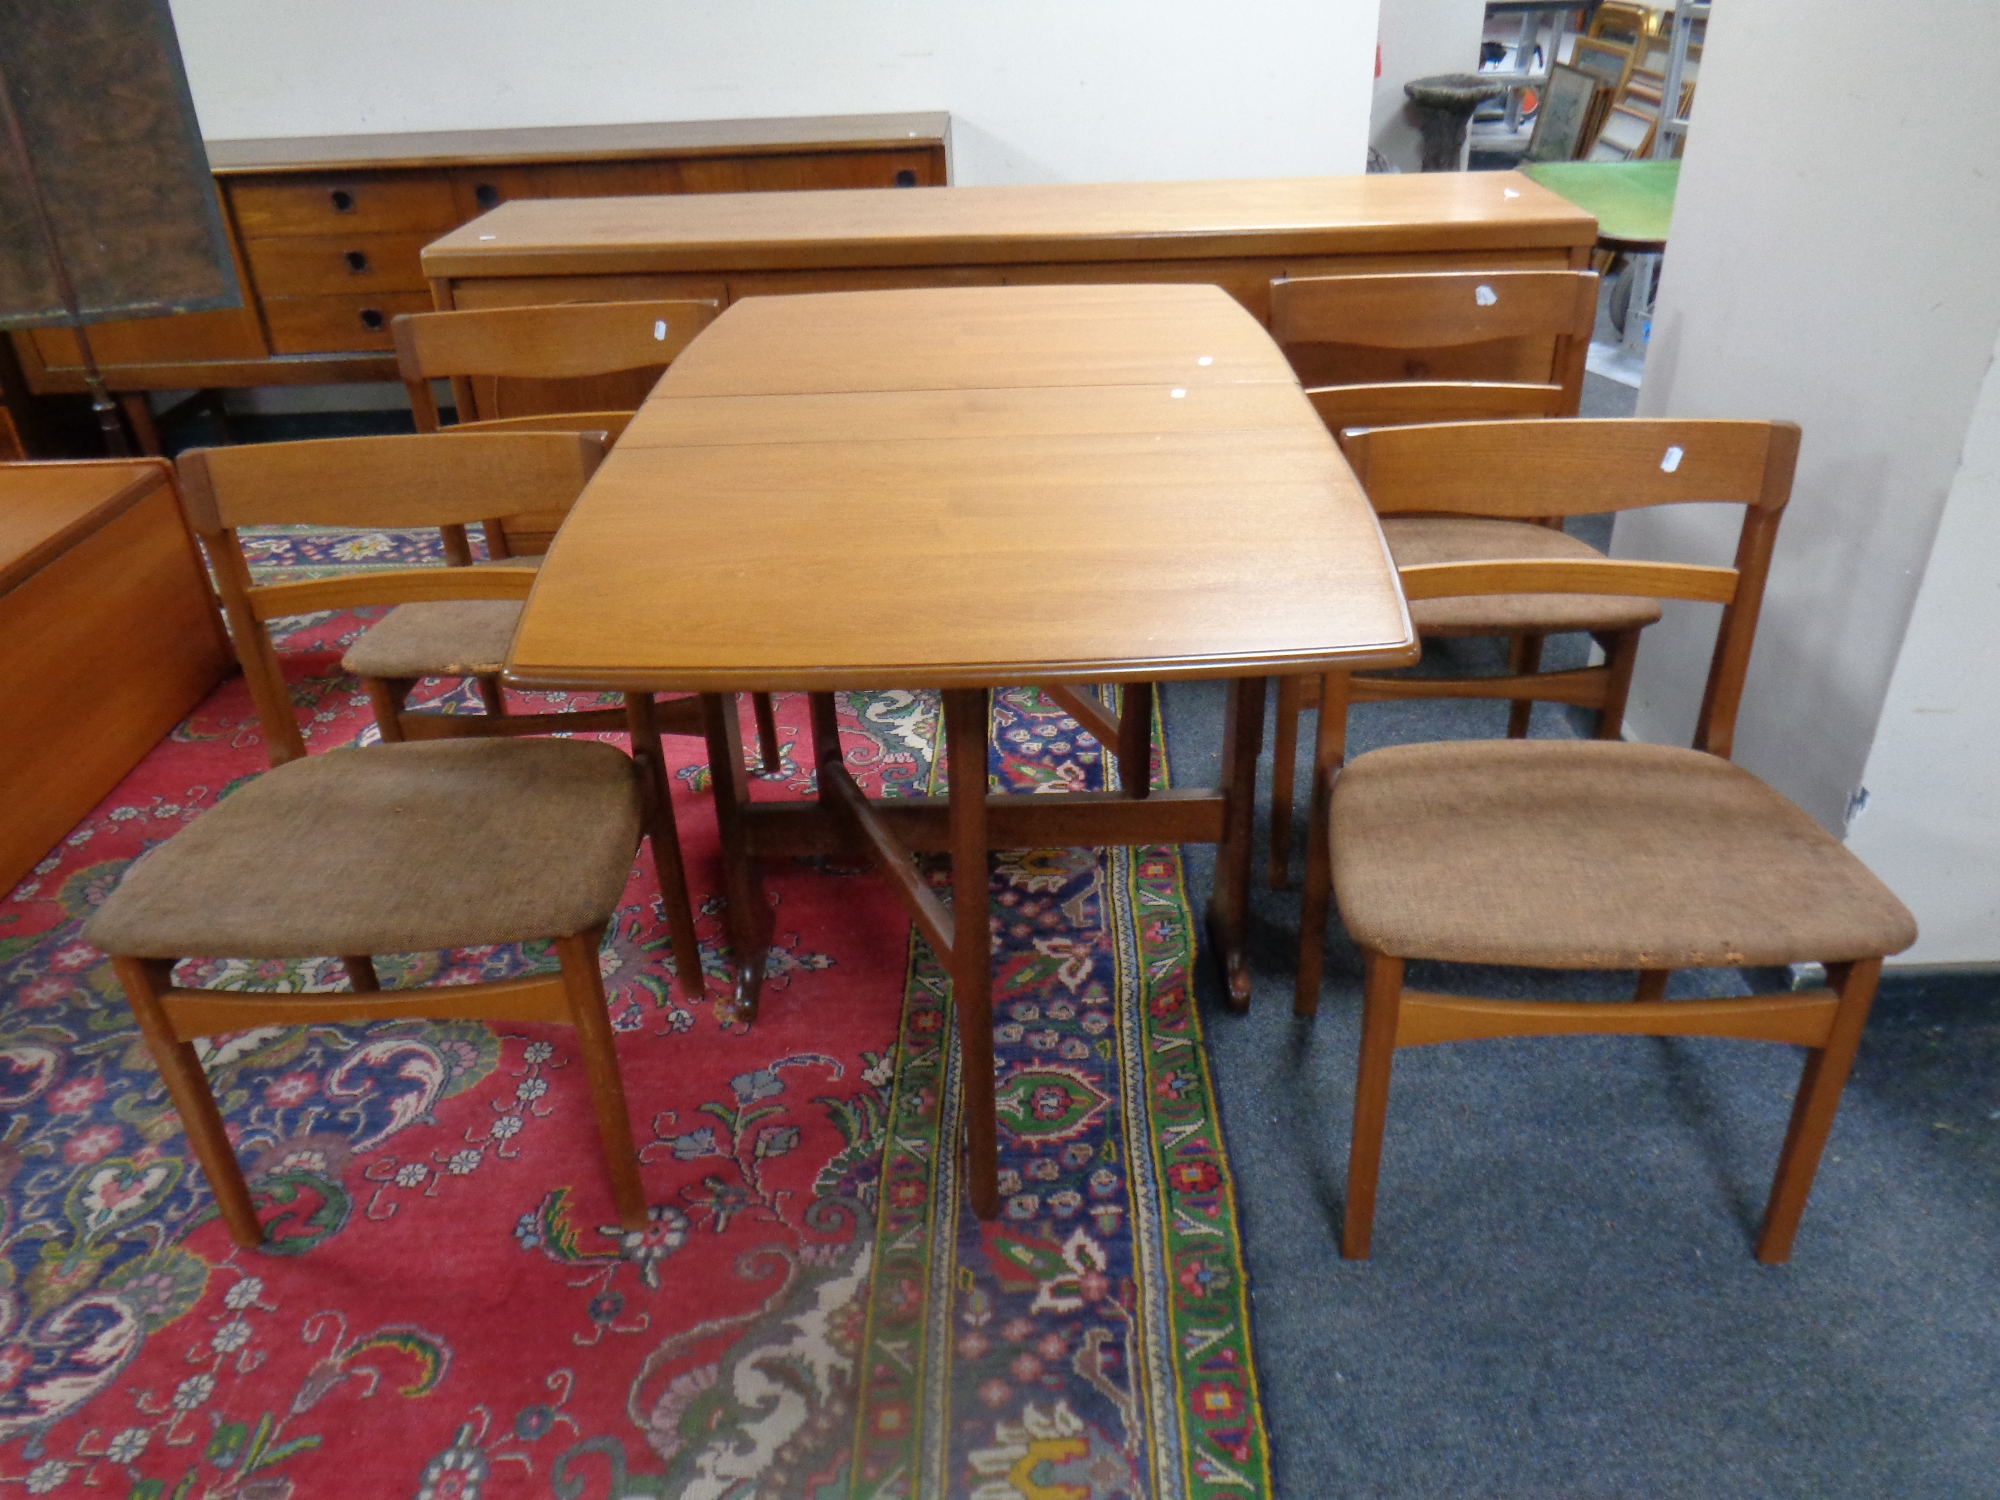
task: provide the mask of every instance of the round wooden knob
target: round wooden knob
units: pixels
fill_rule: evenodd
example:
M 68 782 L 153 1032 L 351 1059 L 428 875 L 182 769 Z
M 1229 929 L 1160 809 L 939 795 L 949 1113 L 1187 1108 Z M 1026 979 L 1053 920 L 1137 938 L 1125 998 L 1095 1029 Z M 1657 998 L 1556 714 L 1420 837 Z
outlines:
M 383 328 L 385 321 L 383 313 L 379 309 L 368 308 L 360 311 L 360 319 L 365 328 L 371 331 L 379 331 Z
M 330 200 L 334 211 L 342 213 L 352 212 L 354 206 L 354 200 L 352 194 L 346 190 L 335 189 L 330 192 Z

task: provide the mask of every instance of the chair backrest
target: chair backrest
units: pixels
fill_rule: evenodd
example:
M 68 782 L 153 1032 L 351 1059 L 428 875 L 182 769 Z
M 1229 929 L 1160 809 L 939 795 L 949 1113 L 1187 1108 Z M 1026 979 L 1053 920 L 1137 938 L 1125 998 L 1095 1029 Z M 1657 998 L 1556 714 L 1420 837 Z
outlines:
M 392 324 L 401 377 L 409 390 L 420 431 L 437 431 L 441 423 L 429 382 L 439 377 L 452 379 L 460 423 L 567 412 L 634 408 L 665 368 L 720 312 L 714 301 L 650 300 L 608 303 L 581 303 L 398 315 Z M 597 377 L 631 376 L 606 390 Z
M 1437 272 L 1277 279 L 1272 284 L 1271 335 L 1284 347 L 1313 403 L 1331 429 L 1408 423 L 1575 415 L 1580 403 L 1585 359 L 1596 310 L 1598 275 L 1586 270 Z
M 445 430 L 548 431 L 602 430 L 614 441 L 665 368 L 720 312 L 715 301 L 678 299 L 603 303 L 576 303 L 399 315 L 391 322 L 400 370 L 420 433 L 442 430 L 431 380 L 450 378 L 459 421 Z M 486 541 L 494 557 L 545 551 L 562 519 L 558 513 L 487 512 Z
M 1612 594 L 1705 601 L 1724 605 L 1693 745 L 1727 759 L 1779 521 L 1790 496 L 1800 432 L 1792 422 L 1563 419 L 1552 421 L 1474 422 L 1348 431 L 1344 436 L 1345 454 L 1379 514 L 1447 513 L 1523 519 L 1617 511 L 1670 503 L 1738 502 L 1746 507 L 1731 568 L 1616 560 L 1534 560 L 1422 565 L 1399 570 L 1406 597 L 1413 600 L 1477 594 L 1563 593 Z
M 265 624 L 272 618 L 321 610 L 436 600 L 525 598 L 535 576 L 531 568 L 426 567 L 410 569 L 359 569 L 333 577 L 264 584 L 254 583 L 237 532 L 244 526 L 296 525 L 363 530 L 402 527 L 461 528 L 499 505 L 521 511 L 560 511 L 572 504 L 604 457 L 602 433 L 555 432 L 365 437 L 188 450 L 178 460 L 183 504 L 214 565 L 221 598 L 275 765 L 306 753 Z

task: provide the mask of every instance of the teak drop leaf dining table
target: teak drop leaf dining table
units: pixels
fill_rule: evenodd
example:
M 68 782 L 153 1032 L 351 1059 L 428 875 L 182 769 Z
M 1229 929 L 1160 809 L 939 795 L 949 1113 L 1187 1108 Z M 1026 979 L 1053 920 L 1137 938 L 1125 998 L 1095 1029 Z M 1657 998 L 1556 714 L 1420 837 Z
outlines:
M 1242 945 L 1255 774 L 1267 675 L 1409 664 L 1418 650 L 1389 557 L 1366 499 L 1266 331 L 1223 291 L 1211 286 L 1111 285 L 877 291 L 748 299 L 728 309 L 664 375 L 557 535 L 523 613 L 506 674 L 522 686 L 701 693 L 724 860 L 738 1015 L 753 1017 L 772 920 L 755 872 L 756 858 L 818 854 L 871 857 L 899 889 L 951 977 L 965 1085 L 969 1197 L 982 1218 L 998 1212 L 986 855 L 996 848 L 1211 842 L 1221 845 L 1209 933 L 1236 1006 L 1249 999 Z M 1054 795 L 988 793 L 989 690 L 1031 683 L 1075 700 L 1087 684 L 1128 683 L 1126 723 L 1150 725 L 1152 683 L 1185 678 L 1229 679 L 1221 787 L 1151 790 L 1142 735 L 1119 747 L 1122 790 Z M 832 694 L 881 688 L 942 690 L 949 797 L 868 799 L 844 769 Z M 778 689 L 810 692 L 818 791 L 812 802 L 750 802 L 733 694 Z M 915 851 L 949 851 L 956 899 L 948 908 L 912 866 Z

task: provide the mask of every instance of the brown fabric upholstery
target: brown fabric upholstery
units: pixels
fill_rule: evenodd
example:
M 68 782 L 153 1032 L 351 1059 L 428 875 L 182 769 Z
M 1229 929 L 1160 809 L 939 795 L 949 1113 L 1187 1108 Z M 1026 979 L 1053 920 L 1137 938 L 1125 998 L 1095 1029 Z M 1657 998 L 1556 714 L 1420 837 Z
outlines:
M 1587 630 L 1612 631 L 1643 627 L 1661 618 L 1657 600 L 1616 596 L 1570 595 L 1500 595 L 1416 601 L 1409 608 L 1419 635 L 1458 636 L 1529 632 L 1545 634 Z M 1382 518 L 1383 532 L 1398 566 L 1464 561 L 1536 558 L 1601 558 L 1604 554 L 1563 532 L 1525 522 L 1487 518 L 1440 516 L 1400 516 Z
M 1717 757 L 1687 749 L 1622 743 L 1501 740 L 1388 747 L 1357 758 L 1336 780 L 1331 810 L 1333 887 L 1343 919 L 1356 942 L 1396 957 L 1568 968 L 1670 968 L 1844 960 L 1897 953 L 1916 940 L 1915 920 L 1871 872 L 1807 815 L 1751 774 Z
M 419 678 L 433 676 L 470 676 L 500 672 L 521 614 L 523 604 L 516 600 L 450 600 L 397 605 L 348 649 L 341 660 L 344 670 L 356 676 L 380 678 Z
M 640 789 L 632 760 L 612 746 L 593 741 L 464 739 L 334 751 L 286 763 L 250 782 L 137 862 L 84 928 L 85 939 L 110 954 L 143 957 L 284 957 L 415 952 L 573 935 L 605 922 L 622 894 L 640 833 Z

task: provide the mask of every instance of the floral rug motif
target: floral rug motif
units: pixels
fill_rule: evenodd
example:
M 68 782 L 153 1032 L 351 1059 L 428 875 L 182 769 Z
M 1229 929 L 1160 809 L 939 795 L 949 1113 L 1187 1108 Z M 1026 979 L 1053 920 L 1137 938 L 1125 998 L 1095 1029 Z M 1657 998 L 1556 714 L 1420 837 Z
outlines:
M 1269 1493 L 1230 1181 L 1193 1000 L 1194 925 L 1172 849 L 1012 851 L 994 858 L 995 1008 L 1004 1215 L 981 1224 L 960 1201 L 956 1051 L 947 979 L 882 881 L 822 859 L 766 867 L 777 926 L 761 1017 L 751 1031 L 726 1023 L 720 868 L 699 743 L 667 741 L 711 993 L 697 1002 L 674 991 L 649 862 L 638 859 L 602 959 L 653 1220 L 643 1233 L 617 1229 L 571 1037 L 563 1027 L 440 1021 L 268 1028 L 215 1040 L 203 1060 L 270 1234 L 263 1251 L 232 1247 L 108 967 L 77 930 L 125 866 L 267 765 L 247 691 L 230 678 L 0 905 L 0 1478 L 30 1494 L 273 1500 L 319 1495 L 810 1500 L 849 1496 L 1172 1500 Z M 842 695 L 843 748 L 856 778 L 880 796 L 942 791 L 935 698 L 888 692 Z M 1060 793 L 1104 783 L 1105 757 L 1058 707 L 1023 689 L 996 697 L 991 775 L 1006 788 Z M 285 666 L 314 753 L 374 738 L 366 700 L 337 662 L 369 617 L 354 611 L 287 621 Z M 344 538 L 269 532 L 252 549 L 267 577 L 435 555 L 415 534 Z M 459 983 L 553 966 L 533 945 L 380 959 L 384 984 Z M 301 990 L 341 987 L 336 964 L 189 962 L 182 982 Z M 810 795 L 804 700 L 779 698 L 783 770 L 752 785 L 759 799 Z M 439 709 L 477 711 L 463 684 L 431 683 Z M 562 695 L 515 694 L 525 710 Z

